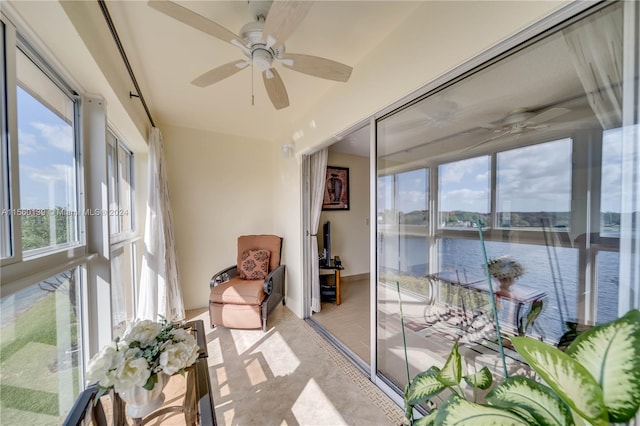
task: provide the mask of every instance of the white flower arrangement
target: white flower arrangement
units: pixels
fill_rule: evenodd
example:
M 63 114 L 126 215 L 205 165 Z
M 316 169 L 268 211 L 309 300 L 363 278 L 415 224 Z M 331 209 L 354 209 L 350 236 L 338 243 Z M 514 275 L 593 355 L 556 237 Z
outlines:
M 507 256 L 501 256 L 501 257 L 490 259 L 488 262 L 489 273 L 499 280 L 510 278 L 514 280 L 523 275 L 525 271 L 524 267 L 517 261 Z
M 148 390 L 152 390 L 157 380 L 157 375 L 161 372 L 170 376 L 179 372 L 183 373 L 184 369 L 192 365 L 198 358 L 199 348 L 194 337 L 185 329 L 172 323 L 145 320 L 134 322 L 126 332 L 122 338 L 105 347 L 90 360 L 86 377 L 92 382 L 97 382 L 103 393 L 113 388 L 117 392 L 122 392 L 134 386 L 141 386 Z

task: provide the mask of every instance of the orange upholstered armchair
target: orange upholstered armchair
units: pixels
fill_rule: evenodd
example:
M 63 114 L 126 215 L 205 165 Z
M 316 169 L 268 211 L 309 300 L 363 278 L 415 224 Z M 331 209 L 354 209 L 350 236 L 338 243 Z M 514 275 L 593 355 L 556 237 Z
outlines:
M 267 316 L 280 302 L 284 303 L 285 265 L 280 264 L 281 258 L 282 238 L 274 235 L 250 235 L 238 237 L 237 245 L 237 264 L 224 269 L 213 276 L 210 282 L 210 294 L 209 309 L 211 325 L 246 329 L 261 328 L 266 331 Z

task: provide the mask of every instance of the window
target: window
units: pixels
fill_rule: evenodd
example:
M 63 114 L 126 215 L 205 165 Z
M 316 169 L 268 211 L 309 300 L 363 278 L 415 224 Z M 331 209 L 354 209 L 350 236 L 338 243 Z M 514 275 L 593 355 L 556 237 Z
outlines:
M 2 332 L 0 336 L 0 367 L 2 371 L 0 423 L 9 425 L 62 424 L 77 395 L 82 389 L 83 376 L 82 372 L 80 310 L 80 268 L 74 268 L 61 273 L 0 299 L 0 310 L 2 318 Z
M 107 135 L 107 160 L 109 211 L 111 242 L 111 296 L 112 328 L 114 336 L 121 336 L 130 322 L 135 317 L 135 305 L 136 295 L 135 291 L 136 273 L 136 246 L 133 238 L 134 224 L 132 219 L 134 190 L 133 189 L 133 154 L 113 132 L 109 131 Z
M 112 238 L 121 234 L 126 234 L 134 231 L 133 212 L 133 196 L 134 196 L 132 175 L 133 161 L 133 155 L 129 149 L 110 131 L 107 137 L 107 150 L 109 193 L 109 201 L 110 231 Z
M 83 386 L 83 331 L 85 323 L 81 317 L 87 262 L 81 192 L 81 154 L 78 136 L 80 106 L 77 95 L 42 58 L 2 14 L 0 37 L 1 47 L 0 61 L 1 143 L 0 204 L 3 209 L 0 219 L 2 296 L 0 300 L 2 327 L 0 334 L 0 368 L 2 375 L 0 386 L 0 424 L 61 424 Z
M 112 247 L 111 254 L 111 296 L 112 328 L 114 336 L 122 336 L 130 322 L 135 316 L 135 305 L 136 299 L 135 288 L 135 277 L 136 271 L 135 258 L 135 244 L 127 242 Z
M 11 231 L 12 226 L 11 222 L 9 193 L 10 193 L 9 182 L 9 148 L 7 116 L 8 105 L 5 81 L 0 81 L 0 104 L 2 113 L 0 113 L 0 210 L 0 258 L 6 258 L 12 256 Z M 0 75 L 5 76 L 7 72 L 5 60 L 5 55 L 0 55 Z M 3 22 L 0 22 L 0 44 L 4 49 L 5 41 L 5 26 Z
M 78 233 L 77 154 L 74 128 L 75 102 L 32 62 L 23 51 L 17 50 L 17 107 L 20 208 L 16 213 L 21 215 L 22 250 L 27 253 L 34 252 L 38 253 L 78 242 Z
M 496 209 L 498 226 L 504 228 L 559 228 L 568 229 L 570 220 L 571 202 L 571 176 L 572 146 L 570 138 L 558 141 L 544 143 L 497 153 L 497 182 L 496 186 L 497 202 Z
M 489 223 L 489 217 L 490 199 L 489 195 L 490 175 L 490 168 L 489 157 L 485 156 L 439 165 L 439 207 L 438 228 L 467 229 L 476 227 L 478 219 L 484 225 Z
M 620 190 L 622 175 L 621 169 L 622 161 L 622 140 L 621 129 L 617 128 L 603 132 L 602 149 L 601 184 L 600 209 L 600 235 L 603 237 L 620 237 L 620 230 L 621 194 Z

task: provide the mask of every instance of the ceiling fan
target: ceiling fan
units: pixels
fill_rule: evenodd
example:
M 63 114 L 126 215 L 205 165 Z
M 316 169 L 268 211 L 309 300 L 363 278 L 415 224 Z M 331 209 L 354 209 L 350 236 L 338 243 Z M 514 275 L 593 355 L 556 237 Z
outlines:
M 391 120 L 391 124 L 387 125 L 389 133 L 400 133 L 410 131 L 418 131 L 428 126 L 439 128 L 446 127 L 455 121 L 460 112 L 460 107 L 456 102 L 446 99 L 436 98 L 426 103 L 422 103 L 412 107 L 409 114 L 413 117 L 407 120 L 399 121 Z
M 530 110 L 526 108 L 519 108 L 512 111 L 502 119 L 491 124 L 480 127 L 487 130 L 492 130 L 497 134 L 478 143 L 467 149 L 474 149 L 489 142 L 511 135 L 519 135 L 531 130 L 547 129 L 556 123 L 547 123 L 557 118 L 570 112 L 571 110 L 567 108 L 553 107 L 540 110 Z
M 282 79 L 274 66 L 276 62 L 296 71 L 317 77 L 346 83 L 350 77 L 353 67 L 328 59 L 304 54 L 286 53 L 284 44 L 305 17 L 313 4 L 311 1 L 268 1 L 248 2 L 256 21 L 243 25 L 239 36 L 205 17 L 171 1 L 149 0 L 148 5 L 158 11 L 185 24 L 238 47 L 246 58 L 231 62 L 215 68 L 195 78 L 191 83 L 200 87 L 207 87 L 228 77 L 251 65 L 262 73 L 265 89 L 274 107 L 280 109 L 289 106 L 288 94 Z

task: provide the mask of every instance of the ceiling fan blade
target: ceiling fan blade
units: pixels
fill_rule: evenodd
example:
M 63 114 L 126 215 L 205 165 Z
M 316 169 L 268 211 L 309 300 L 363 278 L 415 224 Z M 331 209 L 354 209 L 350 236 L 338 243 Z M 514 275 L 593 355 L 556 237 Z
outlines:
M 465 152 L 473 150 L 485 144 L 501 138 L 507 135 L 512 133 L 511 129 L 501 133 L 493 136 L 475 144 L 471 146 L 464 150 Z
M 570 109 L 564 108 L 550 108 L 526 120 L 527 122 L 536 123 L 544 123 L 548 121 L 563 115 L 571 111 Z
M 206 87 L 222 80 L 240 71 L 249 65 L 249 60 L 238 60 L 215 68 L 199 76 L 192 81 L 191 84 L 201 87 Z
M 263 30 L 263 38 L 268 48 L 269 47 L 282 45 L 295 30 L 306 16 L 313 4 L 313 1 L 298 1 L 282 0 L 280 1 L 274 1 L 268 13 Z
M 277 110 L 285 108 L 289 106 L 289 101 L 287 92 L 283 82 L 275 67 L 267 70 L 262 73 L 264 85 L 268 95 L 272 103 Z
M 287 54 L 283 55 L 281 60 L 284 66 L 299 72 L 322 78 L 336 81 L 345 82 L 349 80 L 353 68 L 349 66 L 329 59 L 303 54 Z
M 149 0 L 148 5 L 154 9 L 162 13 L 183 23 L 219 39 L 235 45 L 243 46 L 244 44 L 241 37 L 209 19 L 182 6 L 171 1 L 157 0 Z

